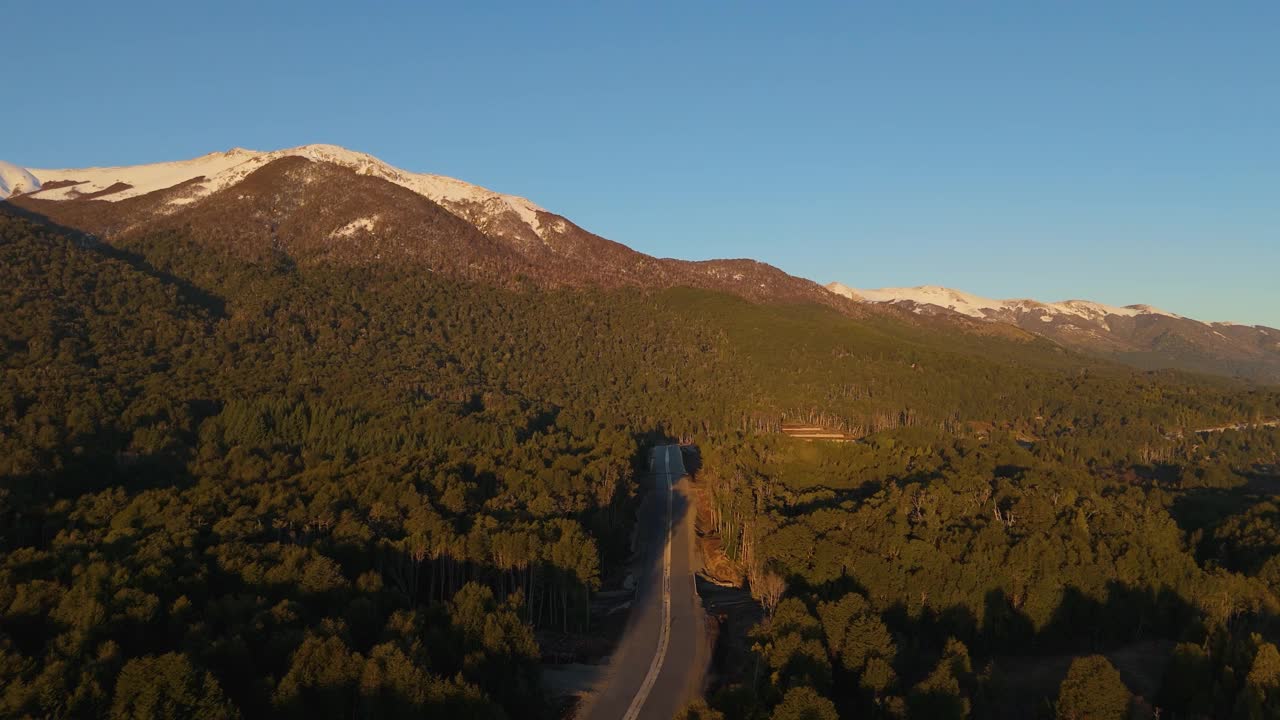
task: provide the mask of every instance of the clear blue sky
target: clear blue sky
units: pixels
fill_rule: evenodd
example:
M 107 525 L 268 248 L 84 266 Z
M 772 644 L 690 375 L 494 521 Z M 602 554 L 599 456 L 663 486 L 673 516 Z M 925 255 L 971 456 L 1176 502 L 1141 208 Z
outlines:
M 686 258 L 753 257 L 809 278 L 866 287 L 938 283 L 996 297 L 1087 298 L 1118 304 L 1145 302 L 1194 317 L 1280 325 L 1280 2 L 1138 2 L 536 3 L 4 2 L 6 128 L 0 133 L 0 158 L 37 167 L 135 163 L 189 157 L 238 145 L 262 150 L 323 141 L 366 151 L 407 169 L 446 174 L 530 198 L 594 231 L 653 254 Z

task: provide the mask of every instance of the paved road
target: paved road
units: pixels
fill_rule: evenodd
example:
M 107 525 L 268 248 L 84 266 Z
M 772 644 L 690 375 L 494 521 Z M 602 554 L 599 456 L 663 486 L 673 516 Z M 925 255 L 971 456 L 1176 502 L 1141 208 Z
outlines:
M 590 720 L 668 720 L 701 692 L 709 658 L 704 612 L 695 590 L 694 573 L 696 569 L 692 503 L 680 448 L 672 445 L 655 448 L 651 455 L 651 490 L 640 510 L 638 536 L 645 557 L 626 629 L 610 661 L 604 685 L 584 705 L 578 716 Z

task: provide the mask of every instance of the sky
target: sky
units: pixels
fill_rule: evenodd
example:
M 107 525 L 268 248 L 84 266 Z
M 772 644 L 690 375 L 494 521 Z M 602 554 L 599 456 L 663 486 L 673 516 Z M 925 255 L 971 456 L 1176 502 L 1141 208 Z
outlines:
M 81 167 L 175 160 L 239 146 L 267 150 L 324 141 L 367 152 L 403 169 L 444 174 L 527 198 L 599 234 L 651 254 L 690 259 L 749 256 L 812 280 L 862 287 L 944 285 L 991 297 L 1083 298 L 1114 304 L 1146 303 L 1194 318 L 1280 325 L 1280 2 L 1125 2 L 580 2 L 530 3 L 342 2 L 0 2 L 6 61 L 0 159 L 34 167 Z

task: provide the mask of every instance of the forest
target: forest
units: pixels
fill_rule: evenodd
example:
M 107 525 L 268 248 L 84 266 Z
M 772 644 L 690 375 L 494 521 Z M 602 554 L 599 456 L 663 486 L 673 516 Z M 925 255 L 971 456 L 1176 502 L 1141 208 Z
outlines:
M 0 717 L 558 717 L 561 710 L 541 683 L 543 643 L 592 633 L 591 597 L 624 568 L 646 450 L 657 442 L 691 442 L 703 455 L 696 479 L 715 533 L 764 610 L 750 647 L 689 717 L 931 717 L 1119 717 L 1160 708 L 1163 718 L 1280 716 L 1280 568 L 1276 514 L 1280 437 L 1276 429 L 1196 430 L 1280 416 L 1280 390 L 1173 372 L 1141 372 L 1065 351 L 1049 342 L 844 315 L 824 306 L 760 304 L 709 290 L 504 288 L 391 265 L 299 264 L 281 251 L 250 258 L 198 244 L 174 228 L 100 244 L 0 203 Z M 776 432 L 789 419 L 820 423 L 858 438 L 846 444 L 803 444 Z M 1029 657 L 1064 659 L 1051 691 L 1027 697 Z M 1115 653 L 1138 645 L 1160 661 L 1141 664 L 1153 690 L 1145 695 Z
M 998 434 L 981 440 L 912 429 L 881 433 L 868 444 L 810 444 L 776 436 L 728 435 L 707 444 L 699 477 L 713 527 L 727 555 L 744 573 L 767 613 L 753 636 L 753 657 L 739 659 L 739 676 L 711 697 L 713 708 L 730 717 L 761 716 L 774 706 L 774 716 L 797 717 L 795 707 L 828 707 L 840 717 L 1154 717 L 1266 718 L 1280 715 L 1279 662 L 1280 563 L 1274 494 L 1279 488 L 1280 434 L 1273 429 L 1239 430 L 1170 440 L 1160 465 L 1105 460 L 1106 443 L 1042 438 L 1033 443 Z M 1127 686 L 1107 656 L 1126 659 Z

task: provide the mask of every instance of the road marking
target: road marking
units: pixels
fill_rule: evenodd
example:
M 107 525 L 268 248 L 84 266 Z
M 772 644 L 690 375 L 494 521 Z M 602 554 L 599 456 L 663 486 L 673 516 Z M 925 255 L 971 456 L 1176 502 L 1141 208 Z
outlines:
M 670 445 L 664 450 L 664 473 L 667 493 L 666 502 L 666 536 L 664 546 L 662 598 L 662 621 L 658 646 L 645 679 L 633 699 L 623 720 L 636 720 L 660 672 L 669 645 L 671 614 L 671 553 L 672 489 L 670 473 Z

